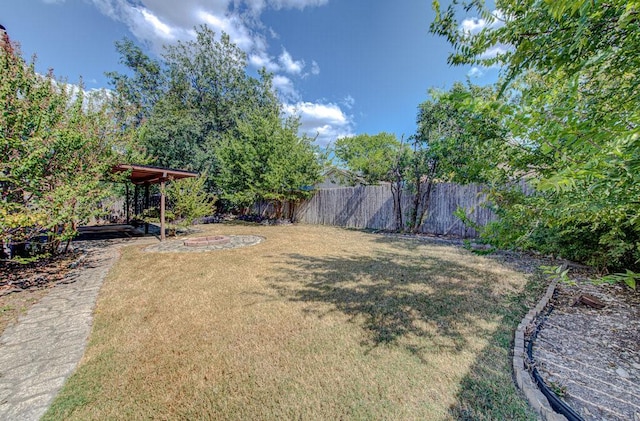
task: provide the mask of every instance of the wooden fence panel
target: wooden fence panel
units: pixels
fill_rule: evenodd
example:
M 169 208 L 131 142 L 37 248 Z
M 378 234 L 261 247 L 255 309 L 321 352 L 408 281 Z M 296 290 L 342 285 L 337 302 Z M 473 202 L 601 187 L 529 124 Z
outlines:
M 391 186 L 387 184 L 378 186 L 365 186 L 325 189 L 318 189 L 313 197 L 297 205 L 294 214 L 296 220 L 309 224 L 328 225 L 356 228 L 395 230 L 395 221 Z M 478 233 L 465 225 L 453 214 L 456 209 L 463 208 L 473 221 L 482 227 L 497 218 L 485 205 L 486 197 L 482 192 L 482 185 L 459 185 L 451 183 L 438 183 L 433 186 L 429 201 L 429 205 L 419 231 L 425 233 L 466 237 L 477 237 Z M 405 190 L 402 199 L 403 217 L 407 218 L 412 205 L 413 195 Z

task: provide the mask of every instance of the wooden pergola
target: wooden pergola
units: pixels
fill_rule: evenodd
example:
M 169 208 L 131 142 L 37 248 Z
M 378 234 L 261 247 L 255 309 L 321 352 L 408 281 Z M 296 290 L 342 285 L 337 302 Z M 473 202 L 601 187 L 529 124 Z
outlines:
M 165 228 L 165 183 L 174 180 L 198 176 L 198 173 L 182 170 L 143 165 L 119 164 L 113 168 L 112 172 L 116 173 L 121 172 L 130 172 L 128 179 L 136 186 L 136 207 L 137 205 L 137 190 L 138 186 L 145 186 L 145 204 L 148 208 L 149 202 L 149 186 L 152 184 L 160 184 L 160 237 L 162 242 L 166 239 Z M 126 218 L 129 219 L 129 190 L 127 184 L 126 191 Z

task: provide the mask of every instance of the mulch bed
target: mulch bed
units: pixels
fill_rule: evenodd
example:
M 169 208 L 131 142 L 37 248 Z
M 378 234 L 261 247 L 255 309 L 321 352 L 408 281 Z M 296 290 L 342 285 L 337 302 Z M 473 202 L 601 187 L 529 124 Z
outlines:
M 574 285 L 560 283 L 550 303 L 549 312 L 534 343 L 533 358 L 539 372 L 547 385 L 573 409 L 586 420 L 625 420 L 640 421 L 640 294 L 622 285 L 595 285 L 578 279 Z M 579 299 L 585 294 L 596 299 L 605 306 L 601 308 L 588 305 Z
M 43 259 L 37 262 L 22 264 L 11 261 L 0 261 L 0 333 L 48 292 L 50 288 L 54 286 L 65 278 L 67 274 L 77 263 L 82 253 L 74 252 Z

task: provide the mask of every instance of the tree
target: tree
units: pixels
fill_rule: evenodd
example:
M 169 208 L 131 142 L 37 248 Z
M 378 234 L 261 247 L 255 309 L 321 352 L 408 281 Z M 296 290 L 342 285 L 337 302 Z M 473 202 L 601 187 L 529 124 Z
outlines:
M 394 201 L 394 211 L 396 222 L 396 229 L 400 230 L 404 229 L 404 225 L 402 205 L 402 197 L 405 173 L 411 153 L 409 148 L 393 134 L 382 132 L 375 135 L 362 134 L 356 136 L 340 138 L 335 142 L 334 152 L 339 161 L 339 165 L 345 166 L 353 173 L 357 175 L 357 179 L 369 184 L 377 184 L 381 182 L 390 182 Z M 354 178 L 351 182 L 356 183 Z
M 6 38 L 0 46 L 0 106 L 4 111 L 0 116 L 0 187 L 2 194 L 0 201 L 0 240 L 4 243 L 21 244 L 44 235 L 48 237 L 45 249 L 50 253 L 56 253 L 61 242 L 70 240 L 77 233 L 77 226 L 99 212 L 98 203 L 109 195 L 110 185 L 103 182 L 111 167 L 116 161 L 116 151 L 128 154 L 131 139 L 114 126 L 114 117 L 105 96 L 85 94 L 82 85 L 70 85 L 55 80 L 51 71 L 45 76 L 36 73 L 34 62 L 28 64 L 21 58 L 19 50 Z
M 481 183 L 491 183 L 504 182 L 511 167 L 509 155 L 513 148 L 507 141 L 507 133 L 491 108 L 483 107 L 487 101 L 493 101 L 497 93 L 490 87 L 480 87 L 469 84 L 455 83 L 449 91 L 430 90 L 430 99 L 420 104 L 418 108 L 417 124 L 418 128 L 416 133 L 412 138 L 413 153 L 407 176 L 409 186 L 414 194 L 414 199 L 408 224 L 409 228 L 414 231 L 418 229 L 428 208 L 428 200 L 434 182 Z
M 223 32 L 219 37 L 206 26 L 195 27 L 196 39 L 191 41 L 180 41 L 174 45 L 165 46 L 161 62 L 151 59 L 129 40 L 117 43 L 122 62 L 133 72 L 132 76 L 109 72 L 113 86 L 123 96 L 125 104 L 132 104 L 141 117 L 134 123 L 140 126 L 141 140 L 157 165 L 207 172 L 209 176 L 209 190 L 215 190 L 213 184 L 218 167 L 218 161 L 214 152 L 226 134 L 234 131 L 238 122 L 257 110 L 269 112 L 279 108 L 279 103 L 272 91 L 271 76 L 265 72 L 260 72 L 260 80 L 246 75 L 246 54 L 232 43 L 228 35 Z
M 276 217 L 281 218 L 283 205 L 287 201 L 296 201 L 310 195 L 310 188 L 320 180 L 320 164 L 317 150 L 312 144 L 312 139 L 305 136 L 299 138 L 297 134 L 299 123 L 295 118 L 281 119 L 279 113 L 255 113 L 237 122 L 235 131 L 227 133 L 216 149 L 216 154 L 220 167 L 216 180 L 222 192 L 222 197 L 236 205 L 246 209 L 258 200 L 272 201 L 276 209 Z
M 334 153 L 339 162 L 338 165 L 344 166 L 357 175 L 357 179 L 367 184 L 377 184 L 383 181 L 389 182 L 394 180 L 393 172 L 393 168 L 398 156 L 405 147 L 397 138 L 394 134 L 382 132 L 375 135 L 363 134 L 355 136 L 340 138 L 336 140 L 334 147 Z M 354 182 L 357 180 L 350 180 Z
M 197 177 L 193 177 L 176 180 L 168 184 L 166 188 L 166 193 L 169 204 L 169 214 L 168 218 L 174 224 L 182 226 L 189 226 L 198 218 L 214 214 L 214 206 L 215 198 L 204 190 L 204 186 L 207 179 L 206 173 Z
M 468 10 L 476 10 L 490 24 L 477 34 L 459 30 L 457 0 L 443 10 L 436 4 L 437 16 L 431 27 L 433 32 L 445 36 L 455 48 L 449 62 L 457 64 L 503 65 L 505 78 L 500 87 L 503 93 L 516 88 L 520 100 L 501 106 L 512 136 L 528 149 L 523 159 L 536 190 L 536 195 L 503 202 L 503 212 L 514 227 L 522 227 L 515 241 L 604 267 L 637 267 L 640 260 L 640 228 L 638 190 L 640 179 L 640 106 L 639 72 L 640 56 L 640 3 L 616 0 L 607 2 L 575 0 L 563 2 L 537 2 L 496 1 L 496 12 L 491 13 L 481 1 L 472 1 Z M 519 219 L 516 214 L 526 205 L 534 208 Z M 507 52 L 494 56 L 490 55 L 498 46 Z
M 163 70 L 162 63 L 147 56 L 141 48 L 128 39 L 123 40 L 115 43 L 117 52 L 121 55 L 120 62 L 132 71 L 132 76 L 125 75 L 114 72 L 106 72 L 106 76 L 110 78 L 110 82 L 117 95 L 119 108 L 126 116 L 131 115 L 135 117 L 127 123 L 138 126 L 150 115 L 154 106 L 166 92 L 166 76 Z M 134 108 L 134 113 L 123 111 L 128 108 Z

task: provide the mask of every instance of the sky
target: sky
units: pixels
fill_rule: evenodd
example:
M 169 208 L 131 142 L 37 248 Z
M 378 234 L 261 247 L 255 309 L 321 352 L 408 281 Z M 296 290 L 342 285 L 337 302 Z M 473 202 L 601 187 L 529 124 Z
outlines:
M 477 84 L 493 83 L 497 77 L 498 69 L 449 66 L 446 60 L 451 48 L 444 39 L 428 33 L 428 28 L 434 16 L 429 0 L 68 0 L 1 0 L 0 21 L 12 40 L 19 42 L 25 59 L 37 54 L 37 70 L 43 73 L 52 68 L 56 77 L 75 83 L 82 79 L 86 89 L 109 88 L 106 71 L 125 72 L 113 43 L 126 37 L 132 39 L 153 57 L 159 58 L 163 45 L 193 39 L 195 26 L 205 24 L 217 33 L 226 32 L 237 45 L 247 53 L 249 75 L 264 67 L 274 74 L 274 82 L 287 112 L 300 115 L 301 131 L 316 139 L 323 148 L 343 136 L 388 132 L 407 138 L 416 131 L 417 106 L 428 98 L 429 88 L 448 89 L 454 82 L 468 79 Z M 483 20 L 469 15 L 462 21 L 461 30 L 477 31 L 487 24 Z

